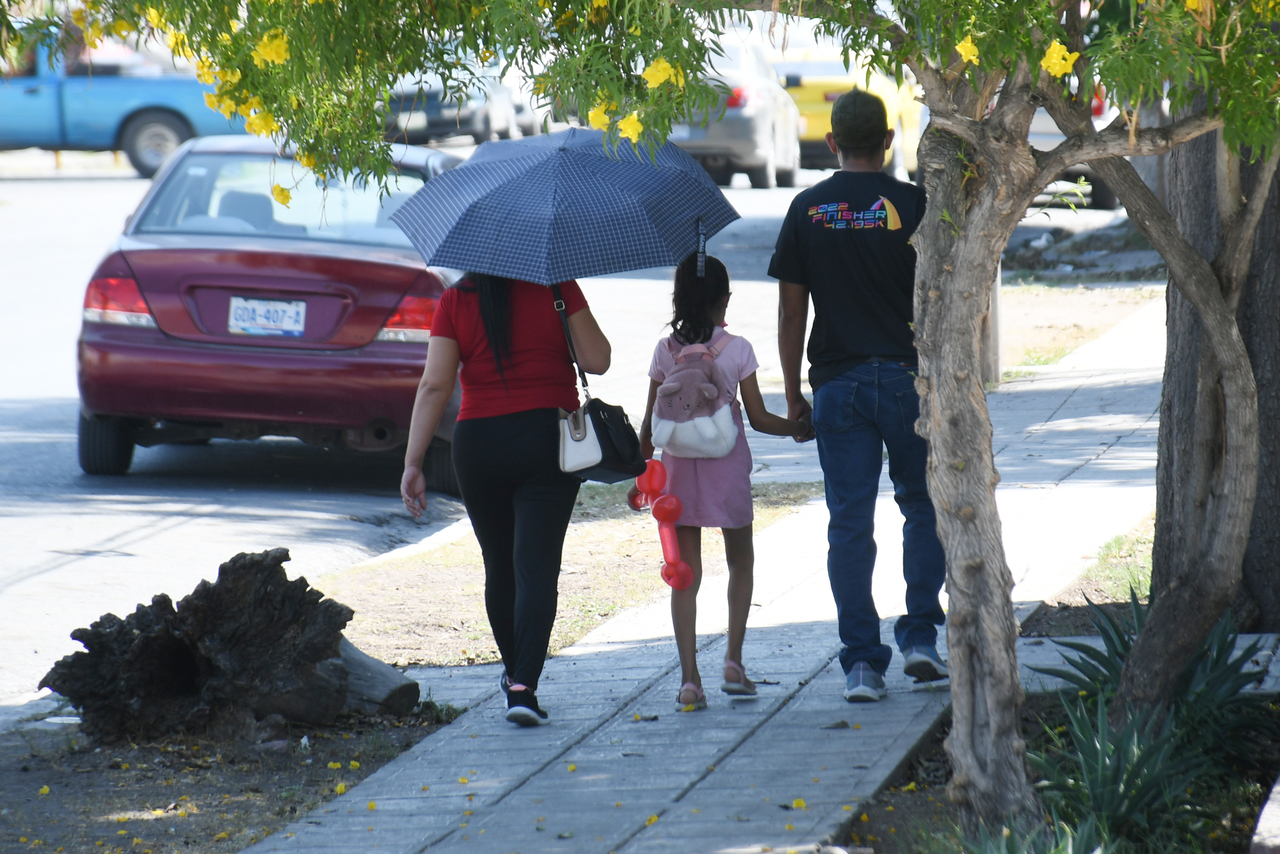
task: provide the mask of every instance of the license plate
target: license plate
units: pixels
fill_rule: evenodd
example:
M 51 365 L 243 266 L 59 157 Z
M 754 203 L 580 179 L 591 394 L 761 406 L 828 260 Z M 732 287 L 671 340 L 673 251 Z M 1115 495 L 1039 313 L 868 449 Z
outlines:
M 306 302 L 301 300 L 288 301 L 249 299 L 232 296 L 227 328 L 230 333 L 249 335 L 302 337 L 305 326 Z
M 706 134 L 706 128 L 698 126 L 692 126 L 688 124 L 673 124 L 668 139 L 672 141 L 685 141 L 705 138 Z

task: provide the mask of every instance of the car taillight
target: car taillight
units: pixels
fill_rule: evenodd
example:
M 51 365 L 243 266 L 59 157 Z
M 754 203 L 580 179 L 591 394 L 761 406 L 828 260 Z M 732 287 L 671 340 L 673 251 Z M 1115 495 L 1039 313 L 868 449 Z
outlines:
M 147 327 L 157 327 L 156 322 L 143 298 L 136 281 L 130 278 L 100 278 L 91 280 L 86 291 L 84 302 L 83 319 L 88 322 Z
M 754 89 L 749 87 L 734 87 L 729 97 L 726 102 L 726 107 L 730 108 L 747 107 L 756 97 L 758 92 Z
M 406 295 L 374 339 L 380 341 L 391 341 L 411 343 L 423 343 L 429 340 L 431 327 L 437 302 L 435 298 L 412 295 Z

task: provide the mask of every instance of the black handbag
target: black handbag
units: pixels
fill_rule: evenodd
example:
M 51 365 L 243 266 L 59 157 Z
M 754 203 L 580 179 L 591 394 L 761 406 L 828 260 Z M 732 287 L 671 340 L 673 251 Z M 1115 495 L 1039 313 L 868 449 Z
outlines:
M 574 412 L 560 411 L 560 465 L 562 470 L 585 480 L 614 483 L 636 477 L 645 471 L 646 462 L 642 456 L 638 437 L 622 407 L 608 404 L 591 396 L 585 374 L 578 362 L 568 322 L 565 304 L 559 285 L 552 285 L 556 309 L 561 319 L 570 355 L 579 376 L 586 399 L 585 404 Z

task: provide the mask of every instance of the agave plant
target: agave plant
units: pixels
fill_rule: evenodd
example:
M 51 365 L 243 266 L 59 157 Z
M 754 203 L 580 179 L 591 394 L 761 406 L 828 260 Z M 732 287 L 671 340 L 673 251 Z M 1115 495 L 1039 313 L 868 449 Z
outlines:
M 1091 612 L 1091 618 L 1104 644 L 1102 651 L 1082 642 L 1067 640 L 1055 640 L 1054 644 L 1078 653 L 1078 657 L 1064 657 L 1070 669 L 1051 667 L 1031 667 L 1032 670 L 1062 679 L 1078 688 L 1081 696 L 1089 698 L 1100 696 L 1108 699 L 1114 695 L 1119 683 L 1123 663 L 1145 621 L 1149 607 L 1141 603 L 1134 590 L 1130 587 L 1130 603 L 1134 627 L 1132 631 L 1117 621 L 1108 613 L 1086 598 Z
M 1123 728 L 1114 730 L 1108 725 L 1105 699 L 1097 698 L 1095 717 L 1081 698 L 1064 699 L 1070 746 L 1053 757 L 1031 751 L 1028 762 L 1044 778 L 1039 785 L 1047 803 L 1071 822 L 1096 821 L 1101 838 L 1142 842 L 1165 838 L 1204 816 L 1189 793 L 1196 776 L 1204 770 L 1208 760 L 1200 753 L 1182 749 L 1178 732 L 1169 718 L 1159 724 L 1154 718 L 1132 719 Z
M 1025 833 L 1015 833 L 1005 826 L 995 833 L 990 832 L 984 824 L 977 840 L 962 840 L 964 854 L 1119 854 L 1124 848 L 1124 840 L 1106 841 L 1101 836 L 1096 822 L 1091 816 L 1074 828 L 1068 824 L 1054 819 L 1049 826 L 1037 828 Z

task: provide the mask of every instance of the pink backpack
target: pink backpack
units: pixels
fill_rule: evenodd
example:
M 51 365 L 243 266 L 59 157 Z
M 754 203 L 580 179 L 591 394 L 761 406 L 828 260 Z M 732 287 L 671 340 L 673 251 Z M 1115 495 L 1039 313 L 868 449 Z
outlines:
M 678 457 L 693 458 L 720 458 L 728 455 L 735 445 L 738 431 L 732 415 L 732 395 L 715 362 L 715 358 L 734 337 L 718 327 L 709 343 L 680 346 L 673 337 L 667 338 L 667 345 L 676 363 L 657 391 L 651 425 L 653 445 Z

